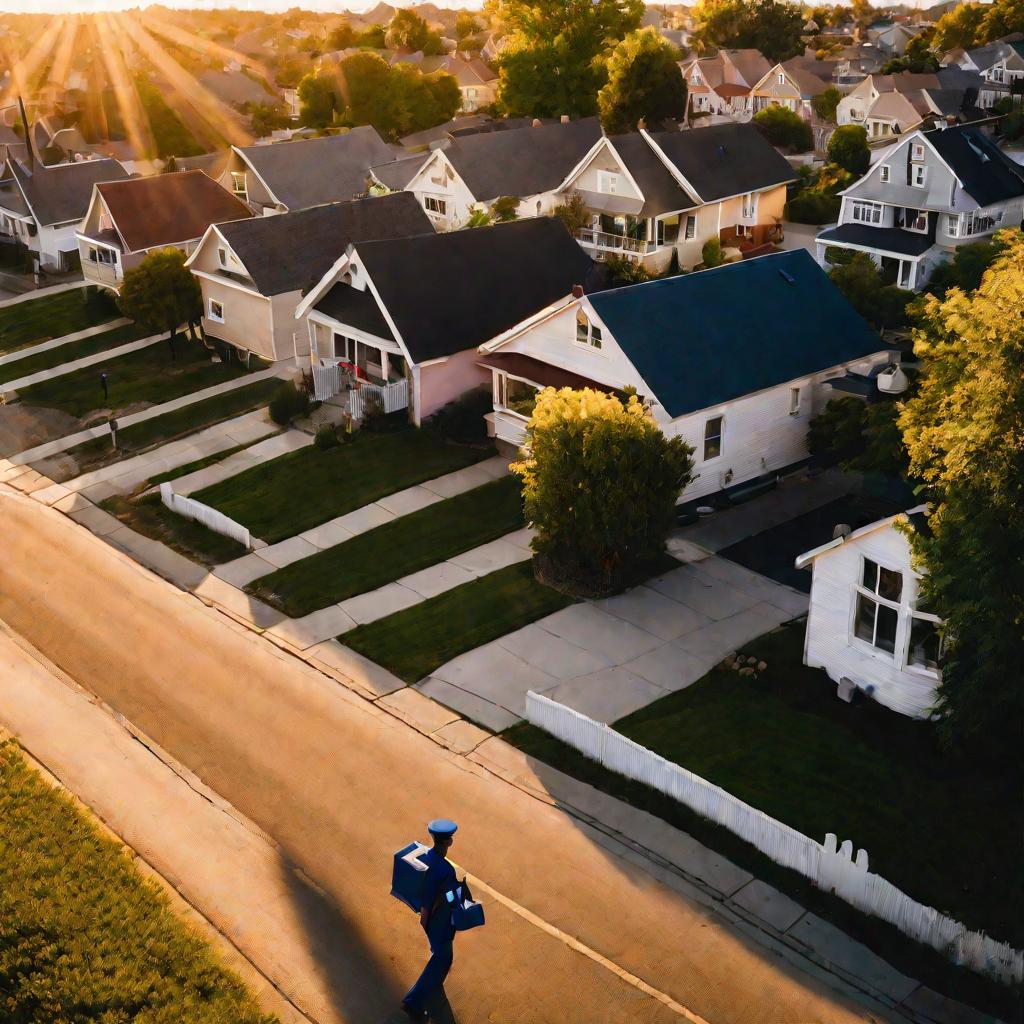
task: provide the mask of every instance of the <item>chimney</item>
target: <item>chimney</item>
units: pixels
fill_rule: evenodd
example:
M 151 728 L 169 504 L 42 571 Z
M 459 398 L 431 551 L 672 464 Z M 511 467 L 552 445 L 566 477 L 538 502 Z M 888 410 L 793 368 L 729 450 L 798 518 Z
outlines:
M 562 114 L 560 117 L 560 124 L 568 124 L 570 121 L 570 117 L 566 114 Z
M 531 123 L 531 127 L 535 128 L 540 127 L 542 123 L 540 119 L 534 118 Z
M 576 299 L 582 299 L 584 295 L 584 290 L 582 284 L 574 284 L 572 287 L 572 296 Z

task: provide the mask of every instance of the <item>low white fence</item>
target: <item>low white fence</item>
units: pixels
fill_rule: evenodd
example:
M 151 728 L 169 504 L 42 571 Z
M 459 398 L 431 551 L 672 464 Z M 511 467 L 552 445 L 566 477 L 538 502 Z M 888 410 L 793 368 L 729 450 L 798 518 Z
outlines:
M 314 364 L 312 368 L 314 387 L 314 398 L 318 401 L 323 401 L 341 392 L 342 384 L 342 370 L 338 364 L 330 364 L 322 366 Z
M 353 419 L 358 420 L 364 416 L 368 395 L 377 395 L 384 413 L 391 413 L 408 407 L 408 379 L 403 379 L 384 386 L 363 383 L 350 393 L 350 407 Z
M 823 890 L 830 891 L 862 911 L 879 917 L 913 938 L 940 951 L 956 963 L 1015 985 L 1024 981 L 1024 954 L 913 900 L 882 877 L 869 872 L 867 852 L 858 850 L 855 858 L 849 839 L 838 846 L 836 836 L 830 833 L 822 845 L 731 795 L 726 791 L 632 741 L 608 726 L 532 691 L 526 695 L 526 719 L 607 768 L 671 796 L 699 814 L 735 833 L 775 861 L 802 874 Z
M 215 532 L 232 538 L 251 550 L 252 546 L 250 531 L 246 528 L 218 511 L 196 500 L 174 492 L 170 482 L 165 482 L 160 485 L 161 501 L 172 511 L 184 517 L 198 522 Z

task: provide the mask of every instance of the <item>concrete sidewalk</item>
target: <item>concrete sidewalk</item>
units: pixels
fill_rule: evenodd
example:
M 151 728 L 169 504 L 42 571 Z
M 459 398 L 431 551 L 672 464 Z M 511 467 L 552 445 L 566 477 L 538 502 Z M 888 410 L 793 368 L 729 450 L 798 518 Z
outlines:
M 0 300 L 0 308 L 4 308 L 34 299 L 76 289 L 82 289 L 86 287 L 84 279 L 82 279 L 36 289 L 11 298 Z
M 729 653 L 784 622 L 806 612 L 807 597 L 726 560 L 700 552 L 694 560 L 613 598 L 577 603 L 449 661 L 415 686 L 423 693 L 494 731 L 501 731 L 524 717 L 526 692 L 533 690 L 608 724 L 698 680 Z
M 161 334 L 139 339 L 68 362 L 15 379 L 0 384 L 0 389 L 13 391 L 29 387 L 43 381 L 67 375 L 74 372 L 153 345 L 162 340 L 165 336 Z
M 118 419 L 119 428 L 123 429 L 218 395 L 223 394 L 278 375 L 278 371 L 272 367 L 227 381 L 123 417 Z M 8 461 L 17 465 L 29 464 L 63 452 L 77 445 L 101 436 L 109 436 L 109 425 L 103 424 L 34 447 L 8 457 Z
M 49 351 L 77 341 L 92 337 L 131 323 L 129 319 L 121 317 L 102 324 L 24 348 L 19 348 L 5 354 L 0 355 L 0 366 L 6 365 L 42 352 Z
M 218 577 L 240 588 L 261 577 L 326 548 L 335 546 L 378 526 L 504 476 L 508 471 L 509 459 L 496 456 L 470 466 L 394 493 L 294 536 L 217 567 L 214 571 Z

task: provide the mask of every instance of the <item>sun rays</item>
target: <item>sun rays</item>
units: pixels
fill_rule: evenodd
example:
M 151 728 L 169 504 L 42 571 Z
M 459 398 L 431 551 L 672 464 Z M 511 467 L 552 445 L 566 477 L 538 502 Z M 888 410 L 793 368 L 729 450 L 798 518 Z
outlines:
M 31 107 L 45 87 L 52 87 L 58 94 L 67 88 L 73 69 L 86 71 L 88 105 L 93 112 L 93 124 L 107 142 L 123 128 L 124 138 L 140 157 L 155 156 L 154 135 L 137 83 L 141 75 L 160 91 L 163 98 L 196 139 L 211 149 L 230 144 L 244 145 L 253 141 L 239 113 L 204 87 L 192 71 L 186 69 L 167 49 L 189 52 L 222 65 L 236 61 L 272 86 L 272 79 L 266 68 L 254 59 L 174 25 L 153 14 L 103 12 L 91 15 L 72 14 L 46 18 L 38 35 L 24 42 L 20 53 L 11 37 L 0 40 L 0 62 L 10 73 L 0 87 L 0 108 L 10 106 L 21 96 Z M 106 110 L 101 96 L 90 95 L 106 90 L 112 98 L 112 110 Z M 79 55 L 87 54 L 87 67 L 82 69 Z

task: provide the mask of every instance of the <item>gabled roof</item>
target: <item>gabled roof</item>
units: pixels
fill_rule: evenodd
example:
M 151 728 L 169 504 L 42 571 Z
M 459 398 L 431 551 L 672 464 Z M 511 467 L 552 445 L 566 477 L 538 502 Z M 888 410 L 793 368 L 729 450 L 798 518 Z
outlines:
M 984 134 L 976 128 L 965 126 L 936 129 L 922 134 L 958 178 L 966 192 L 982 207 L 995 203 L 1024 195 L 1024 168 L 1010 159 Z
M 372 126 L 360 126 L 345 134 L 298 141 L 236 148 L 277 200 L 292 211 L 331 202 L 351 200 L 355 195 L 365 192 L 367 175 L 370 167 L 394 160 L 394 153 Z
M 427 153 L 418 153 L 370 168 L 370 174 L 383 185 L 394 191 L 404 189 L 429 158 Z
M 800 89 L 802 97 L 809 98 L 819 95 L 831 85 L 838 61 L 832 60 L 818 60 L 801 56 L 782 62 L 781 67 L 791 79 Z
M 97 184 L 96 189 L 103 200 L 127 251 L 132 252 L 199 239 L 211 224 L 221 221 L 247 218 L 253 216 L 247 206 L 199 169 Z
M 260 292 L 267 296 L 306 289 L 319 281 L 351 243 L 359 243 L 372 239 L 393 239 L 433 231 L 430 222 L 413 194 L 400 192 L 391 195 L 327 205 L 284 214 L 218 224 L 217 229 L 243 264 Z
M 752 259 L 710 270 L 597 293 L 588 299 L 614 339 L 672 419 L 885 350 L 885 344 L 852 307 L 806 250 L 801 249 Z
M 596 117 L 564 124 L 556 123 L 502 131 L 493 131 L 456 137 L 442 151 L 478 202 L 504 196 L 526 197 L 556 189 L 602 135 Z
M 343 283 L 335 283 L 316 303 L 314 308 L 339 322 L 383 340 L 395 341 L 393 333 L 372 293 L 367 290 L 360 290 Z
M 591 273 L 591 261 L 557 218 L 533 218 L 487 227 L 387 241 L 371 241 L 354 246 L 370 282 L 393 321 L 414 362 L 419 363 L 477 347 L 570 293 L 574 284 L 584 284 Z
M 727 49 L 720 51 L 735 67 L 749 87 L 753 87 L 761 78 L 771 70 L 771 62 L 767 60 L 760 51 L 755 48 L 742 48 L 738 49 Z
M 88 210 L 94 185 L 100 182 L 121 180 L 128 177 L 128 173 L 119 162 L 109 159 L 99 159 L 60 164 L 46 167 L 36 163 L 33 171 L 17 160 L 10 160 L 8 165 L 36 220 L 42 226 L 82 220 Z
M 639 131 L 628 134 L 613 136 L 609 140 L 644 196 L 644 204 L 638 216 L 648 217 L 663 213 L 695 208 L 699 202 L 682 188 Z
M 796 175 L 791 165 L 765 138 L 754 124 L 723 124 L 694 130 L 650 133 L 650 137 L 697 193 L 696 198 L 706 203 L 796 180 Z
M 881 529 L 886 529 L 898 522 L 908 522 L 914 530 L 920 533 L 928 531 L 927 522 L 930 509 L 926 503 L 865 525 L 845 535 L 836 538 L 818 547 L 799 555 L 795 561 L 795 568 L 805 568 L 812 563 L 820 556 Z

